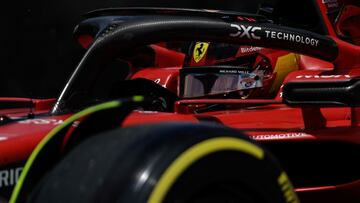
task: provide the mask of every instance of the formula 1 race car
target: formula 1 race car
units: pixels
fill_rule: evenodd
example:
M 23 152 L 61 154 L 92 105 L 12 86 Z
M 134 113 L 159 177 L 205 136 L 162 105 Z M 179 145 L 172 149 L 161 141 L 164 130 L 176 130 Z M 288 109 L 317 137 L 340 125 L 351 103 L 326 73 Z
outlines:
M 257 14 L 227 11 L 153 8 L 135 8 L 103 9 L 88 13 L 75 29 L 74 37 L 87 51 L 57 99 L 32 99 L 0 98 L 0 202 L 168 202 L 360 202 L 360 168 L 356 163 L 360 158 L 360 108 L 360 52 L 359 31 L 360 7 L 355 1 L 304 0 L 297 8 L 299 13 L 287 11 L 291 0 L 261 3 Z M 298 15 L 305 12 L 310 15 Z

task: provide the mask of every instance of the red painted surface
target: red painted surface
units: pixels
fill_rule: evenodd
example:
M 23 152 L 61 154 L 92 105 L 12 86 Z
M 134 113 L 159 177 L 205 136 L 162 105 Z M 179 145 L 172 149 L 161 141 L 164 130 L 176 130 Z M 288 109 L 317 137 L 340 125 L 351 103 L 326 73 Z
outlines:
M 55 127 L 63 122 L 67 118 L 71 115 L 63 115 L 61 116 L 37 117 L 38 118 L 24 120 L 4 125 L 0 127 L 0 166 L 2 166 L 24 160 L 29 156 L 31 152 L 44 136 Z
M 332 63 L 328 62 L 315 58 L 309 56 L 301 55 L 300 54 L 299 61 L 299 69 L 312 70 L 324 70 L 324 71 L 328 70 L 332 70 L 334 69 L 334 65 Z
M 294 108 L 275 102 L 281 102 L 281 88 L 278 97 L 274 100 L 187 100 L 176 101 L 174 113 L 142 111 L 134 111 L 123 121 L 122 126 L 139 125 L 147 123 L 170 122 L 213 122 L 225 125 L 243 131 L 252 138 L 264 143 L 314 141 L 322 142 L 335 141 L 360 145 L 360 108 L 322 108 L 308 109 Z M 300 70 L 290 73 L 283 82 L 296 81 L 332 81 L 347 80 L 360 75 L 360 47 L 338 39 L 332 25 L 326 15 L 327 9 L 322 0 L 316 1 L 321 11 L 330 36 L 339 46 L 339 55 L 333 64 L 305 56 L 300 56 L 299 61 Z M 0 126 L 0 167 L 26 159 L 39 141 L 50 131 L 71 115 L 54 116 L 44 115 L 35 118 L 18 121 Z M 179 70 L 184 59 L 184 55 L 167 49 L 163 47 L 153 45 L 156 55 L 156 67 L 141 69 L 134 73 L 130 79 L 145 78 L 152 80 L 177 94 L 177 90 Z M 304 202 L 360 202 L 360 179 L 345 184 L 337 185 L 327 185 L 312 187 L 296 188 Z M 46 100 L 34 100 L 23 98 L 0 98 L 0 100 L 32 102 L 35 108 L 9 109 L 1 110 L 0 114 L 15 118 L 28 115 L 31 111 L 36 114 L 48 112 L 54 103 L 54 99 Z M 202 113 L 196 113 L 196 109 L 211 102 L 226 102 L 229 107 L 225 110 Z M 288 52 L 271 51 L 269 48 L 258 51 L 270 60 L 272 67 L 276 65 L 276 58 Z
M 155 67 L 165 67 L 182 66 L 184 61 L 185 55 L 185 54 L 177 52 L 177 51 L 167 49 L 163 47 L 155 45 L 151 45 L 155 53 Z
M 82 35 L 78 37 L 78 42 L 83 48 L 88 49 L 93 42 L 94 41 L 94 37 L 90 35 Z
M 180 67 L 168 67 L 164 68 L 152 67 L 154 68 L 150 68 L 142 69 L 133 74 L 130 79 L 143 78 L 145 78 L 151 80 L 160 85 L 168 89 L 174 93 L 176 94 L 177 92 L 178 81 L 179 71 Z

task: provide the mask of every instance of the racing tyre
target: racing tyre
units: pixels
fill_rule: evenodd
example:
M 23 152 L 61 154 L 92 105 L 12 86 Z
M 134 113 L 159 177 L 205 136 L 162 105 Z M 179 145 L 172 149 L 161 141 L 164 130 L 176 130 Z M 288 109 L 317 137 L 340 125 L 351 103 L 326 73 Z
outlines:
M 93 136 L 81 143 L 71 151 L 41 180 L 32 193 L 28 201 L 41 203 L 56 202 L 66 203 L 77 202 L 115 202 L 134 203 L 147 202 L 151 203 L 170 202 L 232 202 L 251 203 L 255 202 L 270 203 L 293 203 L 299 202 L 286 175 L 273 157 L 256 143 L 235 130 L 218 125 L 181 123 L 168 123 L 164 124 L 146 125 L 118 129 Z

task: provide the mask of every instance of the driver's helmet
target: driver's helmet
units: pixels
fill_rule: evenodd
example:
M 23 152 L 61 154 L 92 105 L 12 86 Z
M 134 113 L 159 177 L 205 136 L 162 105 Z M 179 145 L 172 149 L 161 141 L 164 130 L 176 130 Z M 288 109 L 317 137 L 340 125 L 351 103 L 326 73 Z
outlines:
M 289 52 L 252 46 L 242 46 L 233 44 L 196 42 L 191 47 L 184 66 L 180 71 L 179 88 L 179 97 L 184 98 L 234 98 L 238 99 L 267 98 L 274 98 L 277 94 L 283 80 L 288 73 L 297 69 L 297 64 L 291 64 L 297 61 L 296 54 L 289 55 Z M 286 69 L 277 66 L 277 57 L 286 55 L 285 60 L 291 61 L 287 65 Z
M 360 45 L 360 2 L 357 2 L 357 4 L 352 3 L 348 4 L 344 4 L 341 8 L 337 17 L 335 20 L 335 27 L 337 34 L 345 40 L 357 45 Z

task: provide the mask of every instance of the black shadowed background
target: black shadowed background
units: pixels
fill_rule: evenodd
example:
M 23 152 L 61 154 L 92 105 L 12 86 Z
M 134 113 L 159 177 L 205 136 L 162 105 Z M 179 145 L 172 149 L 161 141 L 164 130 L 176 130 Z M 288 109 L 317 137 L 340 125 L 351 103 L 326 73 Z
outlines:
M 72 36 L 73 27 L 82 19 L 82 14 L 98 8 L 129 6 L 179 7 L 188 8 L 199 8 L 229 10 L 252 10 L 256 11 L 258 3 L 256 0 L 248 1 L 245 6 L 244 1 L 225 0 L 203 0 L 192 1 L 188 0 L 176 1 L 155 0 L 151 1 L 137 0 L 105 0 L 101 1 L 89 0 L 74 1 L 70 0 L 47 0 L 29 1 L 22 0 L 18 1 L 9 1 L 6 6 L 2 6 L 2 22 L 3 26 L 0 33 L 1 39 L 0 52 L 1 59 L 0 96 L 15 97 L 25 97 L 42 98 L 57 97 L 60 91 L 84 53 L 84 51 L 75 41 Z

